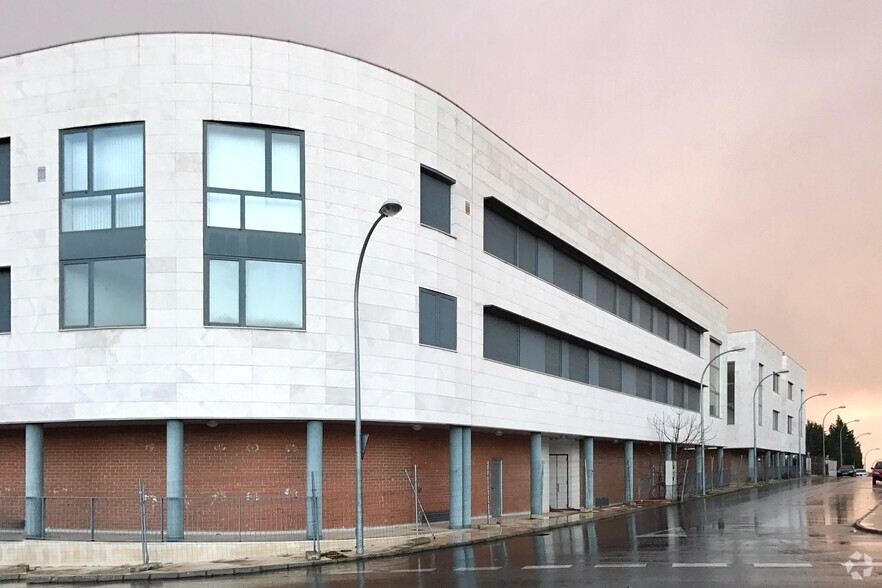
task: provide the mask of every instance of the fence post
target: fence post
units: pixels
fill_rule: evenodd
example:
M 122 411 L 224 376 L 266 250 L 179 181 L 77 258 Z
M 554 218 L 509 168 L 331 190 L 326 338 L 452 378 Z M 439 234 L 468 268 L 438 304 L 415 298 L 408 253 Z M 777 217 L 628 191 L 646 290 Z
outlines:
M 491 515 L 491 488 L 490 465 L 490 461 L 486 461 L 486 485 L 487 507 L 486 514 L 487 524 L 490 525 Z
M 414 464 L 414 497 L 415 519 L 415 527 L 417 536 L 421 535 L 420 534 L 420 519 L 419 514 L 418 485 L 418 471 L 417 464 Z
M 145 496 L 145 488 L 143 480 L 139 480 L 139 505 L 141 529 L 141 539 L 143 564 L 145 565 L 149 564 L 149 556 L 147 546 L 146 523 Z
M 316 554 L 321 554 L 320 543 L 320 535 L 321 529 L 319 528 L 318 515 L 317 517 L 318 509 L 318 497 L 316 493 L 315 471 L 310 472 L 312 491 L 312 499 L 314 516 L 312 517 L 313 527 L 313 549 Z
M 95 538 L 95 498 L 90 496 L 90 541 L 94 542 Z
M 161 525 L 160 534 L 160 541 L 163 542 L 165 541 L 165 497 L 160 497 L 160 527 Z
M 42 523 L 40 529 L 40 535 L 41 539 L 46 539 L 46 512 L 47 498 L 44 496 L 39 499 L 39 502 L 41 511 L 40 516 L 40 520 Z
M 238 541 L 242 543 L 242 537 L 241 514 L 241 497 L 235 497 L 236 502 L 237 514 L 237 523 Z

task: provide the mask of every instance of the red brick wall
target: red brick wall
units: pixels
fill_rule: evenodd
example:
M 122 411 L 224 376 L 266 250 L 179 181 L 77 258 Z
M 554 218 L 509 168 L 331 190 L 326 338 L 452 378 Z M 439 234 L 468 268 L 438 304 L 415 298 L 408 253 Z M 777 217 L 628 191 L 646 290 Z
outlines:
M 595 440 L 594 446 L 595 468 L 595 498 L 608 498 L 611 504 L 624 502 L 624 444 L 601 440 Z
M 493 459 L 501 459 L 503 476 L 503 513 L 530 512 L 530 435 L 518 435 L 508 434 L 497 437 L 494 433 L 472 432 L 472 517 L 487 515 L 487 462 Z
M 24 479 L 25 468 L 24 461 L 24 429 L 5 429 L 0 431 L 0 497 L 6 496 L 13 497 L 23 497 L 25 492 Z

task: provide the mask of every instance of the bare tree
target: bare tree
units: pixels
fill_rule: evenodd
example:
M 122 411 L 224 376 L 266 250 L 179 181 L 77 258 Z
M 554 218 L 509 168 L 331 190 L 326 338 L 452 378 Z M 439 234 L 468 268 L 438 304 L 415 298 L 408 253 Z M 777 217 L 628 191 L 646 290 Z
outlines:
M 681 410 L 677 410 L 672 413 L 666 413 L 662 415 L 655 415 L 647 419 L 656 431 L 660 446 L 660 455 L 661 467 L 657 470 L 664 473 L 665 469 L 664 447 L 669 444 L 671 448 L 671 459 L 676 465 L 676 474 L 675 486 L 671 495 L 678 500 L 682 500 L 685 489 L 685 484 L 690 468 L 694 473 L 696 465 L 695 457 L 700 451 L 700 444 L 703 437 L 705 445 L 714 439 L 709 426 L 705 426 L 703 432 L 698 414 L 688 414 Z

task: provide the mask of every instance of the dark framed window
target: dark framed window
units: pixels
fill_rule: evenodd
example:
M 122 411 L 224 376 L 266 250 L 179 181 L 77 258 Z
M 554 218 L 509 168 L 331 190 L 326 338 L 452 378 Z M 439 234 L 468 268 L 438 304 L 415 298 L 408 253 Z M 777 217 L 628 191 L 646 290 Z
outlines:
M 652 373 L 648 370 L 638 367 L 636 371 L 636 390 L 637 396 L 642 398 L 651 399 L 653 395 L 652 392 Z
M 0 333 L 7 333 L 11 332 L 11 269 L 8 267 L 0 268 Z
M 519 365 L 520 326 L 516 323 L 485 313 L 484 318 L 484 331 L 483 335 L 484 347 L 484 357 L 511 365 Z
M 135 122 L 61 131 L 60 139 L 60 221 L 59 244 L 60 270 L 60 328 L 139 326 L 145 325 L 145 202 L 144 123 Z
M 297 130 L 206 121 L 204 129 L 204 184 L 205 324 L 215 326 L 232 326 L 301 329 L 305 327 L 304 134 Z
M 779 421 L 780 415 L 779 411 L 773 410 L 772 413 L 772 427 L 774 431 L 779 431 Z
M 735 362 L 731 361 L 727 363 L 727 424 L 735 424 L 735 393 L 736 377 Z
M 787 418 L 787 433 L 792 435 L 793 433 L 793 417 L 788 415 Z
M 68 261 L 61 264 L 61 284 L 62 328 L 74 328 L 126 326 L 141 326 L 145 324 L 145 261 L 143 257 L 100 259 Z
M 451 187 L 456 181 L 435 170 L 421 166 L 420 173 L 420 223 L 450 234 L 451 230 Z
M 757 396 L 757 426 L 763 426 L 763 397 L 764 389 L 763 391 L 764 383 L 763 381 L 764 377 L 764 365 L 761 363 L 758 364 L 758 391 L 756 392 Z
M 621 361 L 615 358 L 600 353 L 599 358 L 599 386 L 605 388 L 620 391 L 622 390 L 622 368 Z
M 430 345 L 455 350 L 457 341 L 457 323 L 456 298 L 436 291 L 419 288 L 419 339 L 421 344 Z
M 721 351 L 721 343 L 712 339 L 710 341 L 709 357 L 715 358 L 709 367 L 708 374 L 709 406 L 709 416 L 720 418 L 720 390 L 721 360 L 718 356 Z
M 553 280 L 554 284 L 572 294 L 576 296 L 581 296 L 581 290 L 582 274 L 581 265 L 571 257 L 564 253 L 558 250 L 554 250 L 553 265 Z
M 788 382 L 788 400 L 793 400 L 793 384 L 792 382 Z
M 518 229 L 513 223 L 491 210 L 485 210 L 484 239 L 484 250 L 489 253 L 511 264 L 516 264 L 518 257 Z M 530 252 L 525 252 L 525 259 L 529 258 Z
M 6 202 L 10 201 L 11 195 L 11 143 L 9 138 L 0 138 L 0 202 Z

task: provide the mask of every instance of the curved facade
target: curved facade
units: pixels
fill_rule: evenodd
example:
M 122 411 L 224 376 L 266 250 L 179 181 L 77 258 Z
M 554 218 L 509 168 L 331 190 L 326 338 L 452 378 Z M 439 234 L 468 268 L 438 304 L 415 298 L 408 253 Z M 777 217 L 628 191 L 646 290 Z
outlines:
M 39 427 L 48 485 L 52 448 L 62 454 L 80 439 L 99 468 L 114 469 L 100 448 L 109 444 L 153 445 L 156 458 L 130 455 L 134 463 L 152 463 L 154 487 L 170 485 L 167 422 L 183 423 L 183 446 L 190 453 L 218 451 L 212 435 L 225 435 L 228 445 L 276 452 L 270 462 L 304 487 L 305 464 L 289 462 L 292 446 L 323 438 L 325 480 L 335 467 L 351 468 L 353 404 L 353 281 L 359 250 L 382 202 L 395 198 L 403 212 L 380 223 L 367 250 L 361 282 L 362 415 L 371 440 L 365 458 L 433 463 L 446 478 L 454 430 L 473 436 L 466 463 L 504 454 L 528 469 L 531 439 L 540 439 L 543 460 L 568 455 L 565 504 L 550 494 L 548 466 L 542 507 L 574 507 L 585 501 L 585 438 L 597 440 L 597 452 L 616 463 L 625 444 L 658 452 L 654 417 L 697 410 L 699 382 L 712 341 L 727 348 L 726 308 L 450 101 L 412 80 L 350 57 L 291 43 L 243 36 L 200 34 L 148 34 L 81 42 L 0 59 L 0 139 L 9 137 L 10 199 L 0 207 L 0 267 L 10 268 L 11 333 L 0 336 L 0 456 L 15 472 L 0 493 L 25 494 L 25 427 Z M 185 495 L 197 495 L 226 484 L 229 494 L 249 492 L 247 480 L 225 483 L 223 459 L 215 471 L 195 474 L 184 464 Z M 707 422 L 719 445 L 726 445 L 725 407 L 705 400 Z M 123 492 L 113 484 L 94 484 L 85 476 L 77 493 Z M 292 489 L 290 482 L 272 482 L 259 490 L 270 495 Z M 527 510 L 530 497 L 517 495 L 504 510 Z M 629 498 L 628 488 L 603 491 L 615 501 Z M 319 433 L 308 433 L 306 422 L 320 423 Z M 57 465 L 58 488 L 67 474 Z

